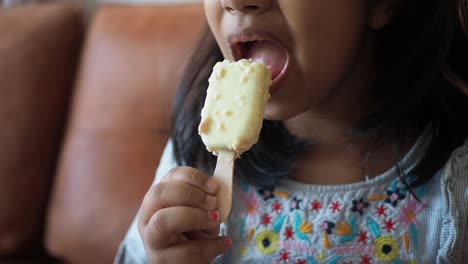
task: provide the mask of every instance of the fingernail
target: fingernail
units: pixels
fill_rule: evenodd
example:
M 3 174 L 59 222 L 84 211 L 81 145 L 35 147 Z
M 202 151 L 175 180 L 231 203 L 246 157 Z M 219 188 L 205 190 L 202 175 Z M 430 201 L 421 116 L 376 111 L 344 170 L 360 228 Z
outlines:
M 215 211 L 212 211 L 208 213 L 209 215 L 210 220 L 213 221 L 218 221 L 219 219 L 219 213 Z
M 206 204 L 210 206 L 214 206 L 216 203 L 217 199 L 216 197 L 211 195 L 207 195 L 206 198 Z
M 206 187 L 207 185 L 207 190 L 212 193 L 216 192 L 217 188 L 218 188 L 218 184 L 215 180 L 209 179 L 207 182 Z
M 224 238 L 224 241 L 226 248 L 230 248 L 232 246 L 232 242 L 230 238 L 226 238 L 225 240 Z

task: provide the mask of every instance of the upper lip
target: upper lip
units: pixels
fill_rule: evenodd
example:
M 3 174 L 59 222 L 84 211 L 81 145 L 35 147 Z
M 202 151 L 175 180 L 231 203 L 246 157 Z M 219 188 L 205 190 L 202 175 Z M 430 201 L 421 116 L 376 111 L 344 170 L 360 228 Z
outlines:
M 241 29 L 237 29 L 228 36 L 228 41 L 229 47 L 231 51 L 235 61 L 245 58 L 246 54 L 244 53 L 246 52 L 244 44 L 248 42 L 255 41 L 270 41 L 275 43 L 283 47 L 286 47 L 274 35 L 269 32 L 252 28 L 245 28 Z

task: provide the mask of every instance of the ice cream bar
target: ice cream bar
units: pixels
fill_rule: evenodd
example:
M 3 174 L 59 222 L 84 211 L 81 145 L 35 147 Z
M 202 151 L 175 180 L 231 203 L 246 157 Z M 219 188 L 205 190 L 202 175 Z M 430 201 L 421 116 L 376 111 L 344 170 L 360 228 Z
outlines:
M 237 62 L 224 61 L 216 63 L 210 78 L 205 103 L 201 114 L 202 118 L 198 130 L 207 149 L 218 157 L 214 177 L 221 184 L 218 193 L 218 209 L 222 222 L 226 219 L 230 213 L 232 201 L 232 182 L 234 159 L 249 149 L 257 142 L 261 128 L 266 104 L 270 97 L 269 90 L 271 83 L 271 74 L 264 64 L 244 59 Z
M 264 64 L 244 59 L 237 62 L 231 62 L 226 60 L 215 65 L 211 76 L 209 82 L 205 104 L 201 114 L 202 118 L 199 128 L 199 133 L 204 143 L 209 151 L 216 155 L 221 151 L 233 151 L 239 156 L 257 142 L 262 125 L 263 116 L 266 103 L 270 97 L 268 89 L 271 84 L 271 74 Z

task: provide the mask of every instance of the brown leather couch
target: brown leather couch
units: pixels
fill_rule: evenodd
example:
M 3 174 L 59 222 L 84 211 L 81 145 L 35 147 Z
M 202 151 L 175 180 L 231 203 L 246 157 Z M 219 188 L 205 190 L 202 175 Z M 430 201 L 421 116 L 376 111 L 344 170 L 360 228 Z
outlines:
M 0 10 L 0 263 L 47 263 L 51 262 L 80 263 L 111 263 L 119 245 L 138 208 L 144 194 L 150 185 L 162 151 L 169 134 L 171 101 L 184 64 L 204 23 L 202 5 L 104 5 L 99 7 L 88 24 L 84 22 L 83 11 L 77 7 L 58 3 L 43 5 L 33 5 Z

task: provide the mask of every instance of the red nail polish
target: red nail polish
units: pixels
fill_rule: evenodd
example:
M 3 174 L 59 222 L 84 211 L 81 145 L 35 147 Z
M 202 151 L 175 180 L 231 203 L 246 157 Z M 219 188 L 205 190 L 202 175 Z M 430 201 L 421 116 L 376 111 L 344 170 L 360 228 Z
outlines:
M 209 211 L 209 216 L 210 220 L 215 221 L 219 220 L 219 213 L 215 211 L 211 211 L 210 213 Z
M 224 240 L 224 241 L 226 248 L 230 248 L 232 246 L 232 242 L 231 239 L 227 238 Z

